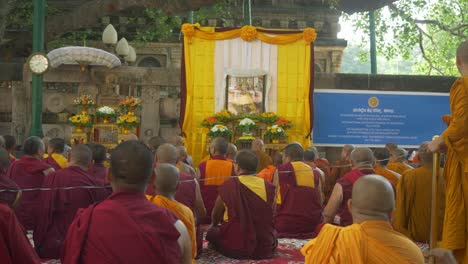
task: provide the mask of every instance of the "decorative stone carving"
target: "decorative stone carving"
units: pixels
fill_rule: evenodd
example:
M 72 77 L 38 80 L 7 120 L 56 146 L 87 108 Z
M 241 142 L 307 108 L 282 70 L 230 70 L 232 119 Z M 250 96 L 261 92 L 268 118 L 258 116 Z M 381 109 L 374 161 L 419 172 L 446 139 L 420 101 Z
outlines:
M 175 119 L 179 118 L 180 114 L 180 98 L 162 98 L 160 104 L 160 114 L 161 118 L 166 119 Z
M 29 125 L 29 121 L 28 117 L 31 111 L 29 99 L 28 94 L 26 91 L 26 87 L 27 83 L 21 82 L 12 82 L 12 96 L 13 100 L 12 105 L 12 119 L 11 134 L 16 136 L 17 142 L 21 143 L 24 141 L 28 131 L 26 129 Z
M 47 110 L 53 113 L 58 113 L 62 112 L 65 108 L 65 100 L 63 96 L 63 95 L 56 93 L 52 94 L 50 94 L 46 95 L 46 106 Z
M 58 137 L 63 138 L 65 137 L 65 133 L 63 127 L 60 125 L 43 125 L 44 134 L 46 137 L 53 138 Z

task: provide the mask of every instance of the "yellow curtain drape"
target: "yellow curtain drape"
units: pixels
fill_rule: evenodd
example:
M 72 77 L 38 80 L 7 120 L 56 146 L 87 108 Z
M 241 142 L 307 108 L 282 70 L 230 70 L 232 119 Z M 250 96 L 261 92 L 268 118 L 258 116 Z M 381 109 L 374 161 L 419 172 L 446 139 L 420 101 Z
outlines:
M 207 133 L 206 129 L 200 126 L 201 121 L 214 113 L 215 106 L 214 97 L 214 63 L 215 41 L 193 38 L 190 45 L 187 39 L 184 40 L 184 45 L 186 72 L 186 109 L 184 118 L 183 129 L 186 135 L 186 143 L 188 151 L 192 156 L 195 162 L 200 161 L 207 153 L 205 147 L 207 137 Z
M 304 148 L 311 146 L 310 140 L 306 138 L 310 131 L 311 126 L 310 121 L 310 115 L 309 94 L 311 77 L 310 74 L 310 68 L 311 50 L 310 46 L 306 46 L 301 40 L 291 44 L 278 46 L 277 97 L 277 114 L 291 120 L 293 124 L 293 128 L 287 131 L 289 143 L 295 141 L 301 143 Z

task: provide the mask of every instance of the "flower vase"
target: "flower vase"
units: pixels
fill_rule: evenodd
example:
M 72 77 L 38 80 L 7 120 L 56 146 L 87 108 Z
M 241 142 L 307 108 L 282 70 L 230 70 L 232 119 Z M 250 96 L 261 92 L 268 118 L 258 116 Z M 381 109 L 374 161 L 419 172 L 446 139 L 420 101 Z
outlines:
M 276 138 L 275 138 L 271 140 L 273 144 L 279 144 L 280 140 Z
M 83 131 L 83 126 L 76 126 L 75 128 L 75 132 L 78 133 L 83 133 L 84 129 Z
M 103 122 L 104 124 L 108 124 L 109 122 L 109 116 L 104 116 L 103 118 Z
M 83 115 L 87 115 L 88 113 L 88 107 L 84 106 L 82 106 L 81 109 L 81 114 Z
M 123 127 L 123 134 L 126 135 L 130 134 L 130 127 Z

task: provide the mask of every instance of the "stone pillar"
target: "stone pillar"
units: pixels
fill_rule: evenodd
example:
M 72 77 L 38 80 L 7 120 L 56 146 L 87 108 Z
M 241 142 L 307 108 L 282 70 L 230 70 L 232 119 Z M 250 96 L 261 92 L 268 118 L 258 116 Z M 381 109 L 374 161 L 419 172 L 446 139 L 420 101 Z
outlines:
M 159 111 L 160 107 L 160 86 L 143 86 L 141 94 L 142 103 L 141 122 L 140 138 L 145 142 L 153 136 L 158 136 L 160 127 L 160 115 Z
M 11 135 L 15 135 L 18 145 L 22 144 L 23 142 L 29 134 L 30 122 L 30 115 L 31 111 L 30 107 L 31 103 L 30 94 L 25 90 L 31 86 L 29 82 L 12 82 L 12 99 L 13 97 L 12 106 L 12 116 Z

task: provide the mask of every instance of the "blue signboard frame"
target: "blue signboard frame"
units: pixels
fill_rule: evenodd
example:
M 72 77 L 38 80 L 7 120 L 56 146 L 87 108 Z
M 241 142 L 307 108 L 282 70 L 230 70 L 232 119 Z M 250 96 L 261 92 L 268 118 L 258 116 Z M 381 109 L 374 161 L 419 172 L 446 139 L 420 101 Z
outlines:
M 424 141 L 430 141 L 434 135 L 439 135 L 446 127 L 442 120 L 442 116 L 450 113 L 449 100 L 449 94 L 443 93 L 397 92 L 342 90 L 323 89 L 315 91 L 314 100 L 314 119 L 313 142 L 315 146 L 341 146 L 345 144 L 352 144 L 358 146 L 380 147 L 390 142 L 396 143 L 402 147 L 412 148 L 417 147 Z

